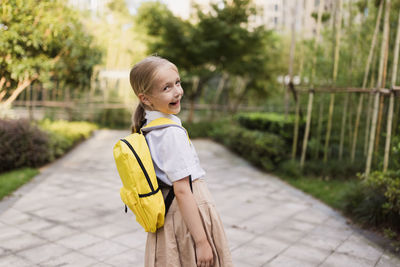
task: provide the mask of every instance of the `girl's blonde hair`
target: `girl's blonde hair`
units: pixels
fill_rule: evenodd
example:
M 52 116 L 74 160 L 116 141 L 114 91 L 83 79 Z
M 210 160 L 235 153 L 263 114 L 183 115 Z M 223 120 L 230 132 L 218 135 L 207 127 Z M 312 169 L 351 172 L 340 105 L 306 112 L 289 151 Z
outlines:
M 171 62 L 166 59 L 156 56 L 149 56 L 141 61 L 134 65 L 130 72 L 130 83 L 133 90 L 137 97 L 140 93 L 145 94 L 149 94 L 154 89 L 156 77 L 158 72 L 159 68 L 163 66 L 168 65 L 178 72 L 177 67 Z M 138 132 L 142 126 L 144 122 L 145 116 L 145 109 L 151 110 L 151 108 L 142 103 L 139 98 L 139 103 L 134 114 L 132 118 L 132 132 Z

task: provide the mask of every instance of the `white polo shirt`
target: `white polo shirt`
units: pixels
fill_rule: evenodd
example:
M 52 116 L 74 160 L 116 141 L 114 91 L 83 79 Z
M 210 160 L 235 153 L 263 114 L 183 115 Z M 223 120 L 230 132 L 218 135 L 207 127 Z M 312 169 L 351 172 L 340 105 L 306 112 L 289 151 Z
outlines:
M 195 148 L 188 138 L 185 130 L 179 127 L 166 127 L 164 128 L 156 129 L 144 134 L 151 154 L 157 177 L 165 183 L 172 186 L 172 183 L 176 181 L 184 178 L 190 175 L 193 181 L 204 176 L 205 172 L 200 165 L 199 159 Z M 150 123 L 153 120 L 162 117 L 169 118 L 182 126 L 181 121 L 177 116 L 167 114 L 157 111 L 145 111 L 146 124 Z

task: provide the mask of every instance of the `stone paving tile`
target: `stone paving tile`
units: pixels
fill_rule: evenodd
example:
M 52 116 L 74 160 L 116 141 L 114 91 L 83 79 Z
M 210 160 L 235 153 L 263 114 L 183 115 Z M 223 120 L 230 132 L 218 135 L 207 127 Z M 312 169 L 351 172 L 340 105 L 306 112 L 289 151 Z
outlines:
M 31 267 L 35 265 L 31 262 L 27 260 L 17 256 L 13 255 L 6 255 L 8 256 L 0 257 L 0 267 L 9 267 L 13 266 L 18 267 Z
M 86 247 L 80 250 L 81 253 L 92 257 L 99 260 L 99 261 L 103 261 L 108 259 L 123 252 L 125 252 L 131 249 L 123 245 L 107 240 L 104 240 L 88 247 Z
M 355 256 L 364 258 L 373 262 L 377 262 L 383 253 L 382 249 L 378 248 L 371 244 L 365 239 L 357 235 L 353 235 L 337 248 L 337 252 Z
M 274 249 L 266 249 L 263 247 L 249 243 L 247 243 L 237 248 L 232 251 L 232 256 L 233 262 L 240 261 L 246 263 L 253 264 L 253 266 L 259 266 L 275 257 L 279 252 L 278 250 Z
M 78 233 L 78 231 L 72 228 L 62 225 L 57 225 L 50 228 L 47 228 L 36 233 L 36 235 L 40 236 L 40 237 L 50 241 L 55 241 L 74 234 Z
M 124 213 L 124 207 L 119 195 L 120 182 L 112 155 L 112 147 L 119 138 L 128 134 L 127 132 L 102 130 L 95 133 L 94 137 L 81 144 L 58 161 L 48 166 L 30 183 L 15 192 L 14 196 L 0 203 L 0 266 L 135 266 L 143 266 L 145 244 L 147 235 L 136 221 L 132 212 Z M 392 255 L 369 241 L 348 225 L 346 219 L 329 207 L 273 176 L 262 172 L 220 145 L 206 140 L 194 140 L 201 162 L 207 173 L 206 179 L 223 221 L 236 267 L 259 266 L 347 266 L 379 267 L 400 266 L 398 257 Z
M 124 227 L 120 225 L 112 224 L 107 224 L 97 227 L 88 229 L 87 232 L 92 234 L 93 235 L 106 239 L 110 239 L 111 238 L 119 235 L 123 233 L 125 233 L 129 231 L 129 228 Z
M 92 245 L 100 242 L 104 240 L 103 239 L 87 233 L 79 233 L 74 235 L 66 237 L 57 241 L 56 242 L 56 243 L 71 249 L 78 250 Z
M 281 255 L 280 255 L 272 261 L 261 266 L 270 267 L 317 267 L 318 265 L 308 262 L 304 260 L 300 260 L 293 258 Z
M 317 265 L 322 263 L 331 253 L 331 251 L 330 251 L 319 249 L 302 244 L 297 243 L 290 247 L 281 254 L 283 256 L 289 257 L 300 261 L 305 260 L 309 263 L 311 263 Z M 307 255 L 306 259 L 305 255 Z
M 77 252 L 74 251 L 64 255 L 44 262 L 39 265 L 42 267 L 52 267 L 56 266 L 69 267 L 74 267 L 78 266 L 82 267 L 89 266 L 98 262 L 96 259 L 83 255 Z
M 134 231 L 136 232 L 125 233 L 121 235 L 114 237 L 111 241 L 124 245 L 130 248 L 134 248 L 138 250 L 144 251 L 145 246 L 147 237 L 147 234 L 143 231 Z
M 375 266 L 375 262 L 367 259 L 354 256 L 341 253 L 337 252 L 336 252 L 332 254 L 319 266 L 324 267 L 332 267 L 345 266 L 358 267 Z
M 62 246 L 53 243 L 49 243 L 41 246 L 37 246 L 17 253 L 16 255 L 19 255 L 27 259 L 32 262 L 37 263 L 48 261 L 48 260 L 62 256 L 70 252 L 70 250 Z
M 140 266 L 144 266 L 144 262 L 143 251 L 139 250 L 129 250 L 125 252 L 114 256 L 104 261 L 104 263 L 119 267 L 125 267 Z
M 380 259 L 376 266 L 377 267 L 389 267 L 400 266 L 400 259 L 392 255 L 384 254 Z
M 336 249 L 339 245 L 343 243 L 343 240 L 338 238 L 330 237 L 323 236 L 315 234 L 308 234 L 301 239 L 300 238 L 299 243 L 312 247 L 319 248 L 324 250 L 328 250 L 332 251 Z
M 7 250 L 16 251 L 18 251 L 30 248 L 34 248 L 41 245 L 45 244 L 47 241 L 32 234 L 28 233 L 21 233 L 23 234 L 16 235 L 1 241 L 0 246 L 1 247 Z

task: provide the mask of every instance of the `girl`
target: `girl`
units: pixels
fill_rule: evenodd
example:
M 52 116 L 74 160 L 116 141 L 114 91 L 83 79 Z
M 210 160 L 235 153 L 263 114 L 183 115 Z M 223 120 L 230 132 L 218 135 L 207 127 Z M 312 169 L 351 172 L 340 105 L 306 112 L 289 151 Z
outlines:
M 145 255 L 145 267 L 152 267 L 212 267 L 228 267 L 233 266 L 229 249 L 223 227 L 210 193 L 204 180 L 205 171 L 201 168 L 197 154 L 184 129 L 179 127 L 166 127 L 146 132 L 146 138 L 152 157 L 157 177 L 164 183 L 173 187 L 175 197 L 165 218 L 165 225 L 154 233 L 148 233 Z M 155 119 L 162 117 L 168 118 L 181 125 L 180 119 L 174 115 L 180 112 L 180 103 L 183 93 L 177 66 L 162 57 L 151 56 L 135 64 L 130 73 L 130 82 L 133 89 L 140 101 L 133 118 L 133 130 L 138 132 L 140 128 Z M 192 180 L 192 192 L 188 179 Z M 167 189 L 162 189 L 165 196 Z

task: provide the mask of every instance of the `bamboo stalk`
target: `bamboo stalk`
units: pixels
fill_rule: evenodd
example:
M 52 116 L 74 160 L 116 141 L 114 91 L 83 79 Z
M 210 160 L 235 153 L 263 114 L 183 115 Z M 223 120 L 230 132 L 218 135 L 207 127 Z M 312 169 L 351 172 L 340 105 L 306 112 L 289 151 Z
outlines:
M 393 90 L 390 95 L 389 103 L 388 116 L 387 127 L 387 131 L 385 145 L 385 151 L 384 158 L 383 171 L 386 172 L 388 167 L 389 162 L 390 148 L 392 129 L 393 118 L 394 100 L 394 95 Z M 397 31 L 395 44 L 394 55 L 394 59 L 392 71 L 391 83 L 391 87 L 395 86 L 396 84 L 397 72 L 399 55 L 400 37 L 400 13 L 399 11 L 398 22 Z
M 315 156 L 314 154 L 315 159 L 318 159 L 319 155 L 320 144 L 321 140 L 321 135 L 323 119 L 323 115 L 319 116 L 317 127 L 317 139 L 315 151 Z M 322 101 L 320 99 L 319 106 L 319 114 L 323 114 L 324 106 Z
M 317 22 L 317 29 L 315 47 L 315 52 L 313 60 L 311 80 L 311 84 L 312 90 L 310 90 L 309 95 L 307 111 L 307 115 L 306 128 L 303 140 L 302 152 L 301 156 L 300 165 L 302 169 L 304 166 L 305 159 L 307 147 L 310 128 L 311 119 L 313 102 L 314 90 L 313 92 L 314 87 L 315 71 L 316 71 L 317 51 L 319 46 L 320 32 L 322 17 L 322 13 L 324 4 L 324 0 L 320 0 L 319 4 Z
M 307 109 L 307 114 L 306 127 L 305 131 L 303 144 L 302 151 L 301 159 L 300 164 L 301 168 L 305 167 L 304 166 L 305 159 L 307 147 L 309 133 L 310 129 L 311 115 L 312 111 L 313 101 L 314 92 L 311 91 L 309 94 L 308 104 Z
M 289 65 L 288 69 L 289 79 L 289 84 L 294 82 L 293 81 L 293 66 L 295 54 L 296 42 L 296 30 L 295 32 L 296 24 L 296 18 L 298 1 L 297 0 L 295 1 L 295 5 L 296 6 L 292 7 L 292 14 L 291 35 L 291 43 L 289 57 Z M 284 116 L 286 120 L 289 110 L 289 90 L 288 85 L 285 90 L 285 111 Z
M 339 3 L 337 11 L 338 13 L 336 21 L 336 35 L 335 50 L 334 59 L 333 78 L 333 82 L 336 86 L 336 84 L 338 69 L 340 46 L 341 33 L 342 17 L 342 11 L 343 1 L 339 0 Z M 335 95 L 333 92 L 330 96 L 330 100 L 328 120 L 327 130 L 326 134 L 324 152 L 324 156 L 323 161 L 327 163 L 329 151 L 329 145 L 332 127 L 332 121 L 335 99 Z
M 368 57 L 367 62 L 365 69 L 362 87 L 364 90 L 366 87 L 370 69 L 374 53 L 378 34 L 382 15 L 383 5 L 383 1 L 380 2 L 379 8 L 376 22 L 372 41 L 371 46 Z M 354 162 L 358 134 L 359 124 L 362 111 L 362 107 L 364 99 L 364 95 L 362 94 L 361 93 L 359 100 L 357 108 L 356 120 L 355 124 L 353 140 L 352 144 L 351 157 L 351 162 Z
M 342 120 L 340 137 L 339 154 L 339 160 L 342 160 L 343 152 L 344 138 L 346 125 L 346 121 L 348 109 L 349 98 L 349 94 L 346 94 L 345 97 L 345 101 L 343 111 Z
M 294 136 L 293 140 L 292 151 L 292 159 L 295 159 L 297 151 L 298 138 L 299 126 L 299 117 L 300 103 L 300 99 L 298 99 L 296 103 L 295 118 Z
M 390 0 L 386 0 L 385 12 L 384 23 L 384 29 L 383 38 L 381 46 L 381 51 L 379 67 L 379 72 L 378 77 L 377 88 L 381 88 L 383 84 L 384 72 L 386 62 L 385 57 L 385 50 L 387 46 L 387 43 L 389 39 L 389 24 L 390 8 L 391 2 Z M 371 128 L 369 144 L 368 151 L 366 166 L 365 175 L 368 176 L 370 172 L 373 153 L 377 122 L 379 103 L 380 94 L 378 91 L 375 96 L 372 124 Z

